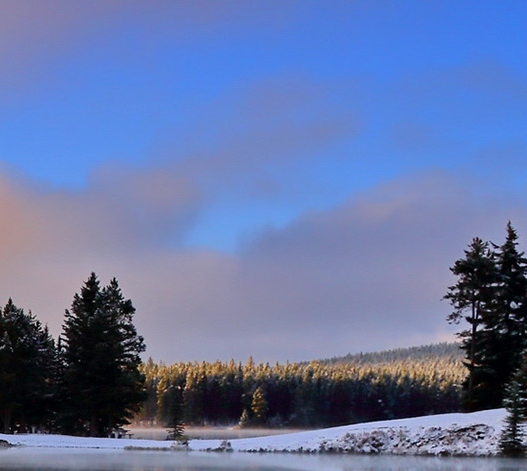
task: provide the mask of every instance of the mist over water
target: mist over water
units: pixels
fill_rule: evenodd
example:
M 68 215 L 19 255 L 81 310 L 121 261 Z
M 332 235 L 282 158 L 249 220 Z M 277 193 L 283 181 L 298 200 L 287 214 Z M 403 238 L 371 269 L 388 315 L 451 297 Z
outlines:
M 5 471 L 143 471 L 225 471 L 229 470 L 274 471 L 430 471 L 527 471 L 527 460 L 519 460 L 492 458 L 409 457 L 400 456 L 328 455 L 234 453 L 211 453 L 160 451 L 84 450 L 75 449 L 31 448 L 18 447 L 0 451 L 0 470 Z

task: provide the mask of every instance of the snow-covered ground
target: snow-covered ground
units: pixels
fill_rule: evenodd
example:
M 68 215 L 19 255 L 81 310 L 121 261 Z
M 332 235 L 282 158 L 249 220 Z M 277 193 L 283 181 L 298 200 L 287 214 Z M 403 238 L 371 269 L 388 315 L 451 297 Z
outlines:
M 448 455 L 491 456 L 497 454 L 497 447 L 506 411 L 502 409 L 498 409 L 467 414 L 446 414 L 416 418 L 374 422 L 280 435 L 232 440 L 191 440 L 187 448 L 192 451 L 223 450 L 246 452 L 336 452 L 423 455 Z M 87 438 L 40 434 L 28 435 L 0 435 L 0 439 L 14 445 L 51 448 L 122 449 L 130 447 L 145 449 L 171 449 L 173 442 L 166 441 L 129 439 Z

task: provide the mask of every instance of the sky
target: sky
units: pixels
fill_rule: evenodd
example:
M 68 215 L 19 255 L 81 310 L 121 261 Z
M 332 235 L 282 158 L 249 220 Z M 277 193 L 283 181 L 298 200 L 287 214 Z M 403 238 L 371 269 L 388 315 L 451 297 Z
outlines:
M 88 0 L 0 0 L 0 306 L 10 299 L 48 325 L 55 338 L 60 334 L 65 312 L 92 271 L 105 286 L 114 276 L 137 310 L 134 321 L 148 348 L 144 355 L 163 362 L 215 360 L 300 361 L 453 340 L 460 327 L 445 322 L 451 307 L 442 298 L 454 280 L 449 270 L 475 236 L 502 244 L 509 219 L 518 232 L 521 251 L 527 249 L 527 60 L 526 1 L 310 0 L 109 0 L 101 3 Z

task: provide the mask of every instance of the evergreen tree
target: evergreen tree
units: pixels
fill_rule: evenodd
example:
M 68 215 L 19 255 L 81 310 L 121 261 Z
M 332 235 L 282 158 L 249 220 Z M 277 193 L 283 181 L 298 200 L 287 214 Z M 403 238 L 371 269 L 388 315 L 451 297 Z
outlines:
M 500 437 L 499 446 L 501 454 L 512 457 L 520 457 L 525 456 L 526 448 L 524 444 L 524 434 L 522 421 L 523 419 L 520 410 L 520 396 L 519 398 L 520 389 L 519 384 L 515 381 L 511 381 L 507 388 L 504 403 L 508 414 L 505 419 L 505 426 Z
M 29 387 L 28 401 L 24 406 L 24 411 L 27 418 L 27 426 L 41 426 L 48 430 L 54 430 L 56 427 L 56 413 L 58 406 L 58 379 L 60 372 L 59 366 L 58 351 L 53 338 L 51 335 L 47 326 L 43 328 L 38 320 L 34 319 L 35 333 L 35 343 L 34 356 L 31 362 L 33 373 L 28 383 Z
M 507 415 L 505 421 L 505 427 L 500 438 L 499 448 L 502 454 L 508 456 L 525 456 L 527 448 L 524 442 L 525 436 L 524 427 L 524 423 L 527 418 L 527 356 L 524 352 L 522 356 L 522 361 L 520 366 L 512 376 L 509 383 L 505 386 L 503 405 L 507 411 Z
M 168 432 L 170 437 L 176 440 L 181 440 L 184 435 L 183 410 L 183 389 L 178 385 L 172 385 L 169 398 L 170 402 L 169 411 Z
M 450 287 L 445 298 L 449 299 L 455 310 L 448 318 L 449 322 L 457 323 L 462 319 L 466 320 L 471 327 L 458 334 L 462 341 L 462 348 L 466 351 L 469 374 L 465 384 L 464 406 L 470 410 L 476 410 L 500 407 L 503 401 L 504 387 L 510 380 L 512 374 L 518 367 L 522 353 L 527 346 L 527 260 L 522 252 L 518 250 L 518 234 L 509 221 L 506 228 L 506 240 L 502 245 L 492 244 L 493 250 L 489 249 L 489 244 L 478 238 L 473 239 L 470 249 L 465 252 L 465 258 L 455 262 L 452 272 L 458 276 L 458 283 Z
M 462 319 L 468 324 L 468 328 L 457 334 L 462 343 L 461 348 L 466 352 L 466 365 L 469 371 L 468 377 L 464 385 L 464 403 L 467 410 L 478 410 L 486 407 L 486 393 L 479 388 L 484 382 L 485 370 L 481 365 L 481 337 L 480 332 L 484 317 L 488 317 L 495 294 L 494 290 L 497 279 L 497 269 L 494 255 L 489 248 L 489 244 L 478 238 L 474 238 L 468 249 L 464 251 L 465 257 L 456 261 L 450 269 L 458 278 L 457 283 L 449 288 L 444 298 L 449 300 L 454 310 L 447 318 L 448 322 L 458 324 Z
M 49 425 L 52 418 L 52 412 L 54 397 L 54 386 L 53 382 L 56 359 L 55 345 L 48 331 L 31 313 L 27 314 L 10 300 L 0 312 L 0 414 L 4 433 L 11 433 L 15 431 L 26 432 L 30 426 L 37 426 Z
M 254 392 L 252 398 L 251 409 L 253 413 L 254 417 L 254 422 L 257 424 L 261 424 L 265 421 L 268 409 L 268 404 L 263 390 L 259 385 Z
M 115 279 L 106 287 L 101 289 L 96 274 L 92 273 L 79 294 L 75 294 L 71 310 L 66 312 L 62 338 L 62 350 L 63 372 L 61 388 L 63 396 L 63 406 L 61 412 L 61 427 L 63 432 L 80 435 L 105 436 L 113 429 L 128 423 L 130 418 L 139 411 L 141 402 L 146 398 L 144 387 L 144 378 L 139 369 L 141 361 L 139 354 L 145 350 L 143 338 L 138 335 L 132 321 L 135 310 L 130 300 L 125 300 Z
M 483 353 L 482 358 L 482 365 L 488 373 L 485 379 L 485 386 L 488 408 L 501 407 L 503 400 L 503 393 L 504 385 L 510 381 L 512 373 L 519 368 L 522 353 L 526 347 L 527 329 L 527 262 L 523 252 L 518 251 L 517 233 L 509 221 L 507 225 L 507 235 L 505 243 L 501 247 L 495 246 L 495 254 L 498 276 L 494 291 L 492 307 L 483 317 L 484 327 L 481 332 Z
M 243 409 L 243 411 L 239 421 L 239 426 L 242 428 L 249 426 L 250 422 L 249 414 L 247 409 Z

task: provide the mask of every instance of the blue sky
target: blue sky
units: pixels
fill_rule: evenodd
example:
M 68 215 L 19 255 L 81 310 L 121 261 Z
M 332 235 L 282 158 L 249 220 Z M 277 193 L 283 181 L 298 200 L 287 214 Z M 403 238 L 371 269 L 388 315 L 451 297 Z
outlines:
M 0 237 L 0 295 L 33 312 L 59 334 L 64 310 L 92 270 L 99 274 L 103 283 L 115 275 L 138 309 L 137 325 L 144 332 L 150 355 L 167 361 L 213 359 L 301 360 L 451 339 L 453 330 L 444 322 L 449 307 L 440 300 L 452 280 L 448 269 L 475 235 L 500 242 L 510 218 L 522 237 L 526 232 L 527 120 L 526 3 L 522 1 L 191 1 L 4 0 L 0 5 L 0 213 L 5 231 Z

